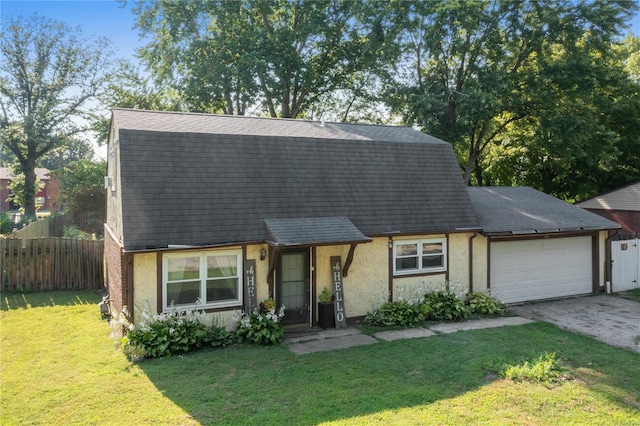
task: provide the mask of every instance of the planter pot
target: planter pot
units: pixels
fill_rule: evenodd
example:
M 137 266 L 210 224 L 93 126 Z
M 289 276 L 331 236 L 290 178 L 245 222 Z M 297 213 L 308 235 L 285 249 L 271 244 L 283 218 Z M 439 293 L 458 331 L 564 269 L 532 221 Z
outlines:
M 318 303 L 318 323 L 321 328 L 326 329 L 331 328 L 335 328 L 335 320 L 334 303 Z

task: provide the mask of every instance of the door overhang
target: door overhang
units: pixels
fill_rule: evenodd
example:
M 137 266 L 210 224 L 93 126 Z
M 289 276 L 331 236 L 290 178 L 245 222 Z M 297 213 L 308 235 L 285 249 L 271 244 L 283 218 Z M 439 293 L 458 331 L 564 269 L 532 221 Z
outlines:
M 273 285 L 273 273 L 277 267 L 279 253 L 281 249 L 334 245 L 351 245 L 343 270 L 343 276 L 347 276 L 349 266 L 352 262 L 356 246 L 361 243 L 367 243 L 373 240 L 363 234 L 346 216 L 333 217 L 286 218 L 282 219 L 264 219 L 269 239 L 268 243 L 272 248 L 270 255 L 269 270 L 267 274 L 267 282 Z

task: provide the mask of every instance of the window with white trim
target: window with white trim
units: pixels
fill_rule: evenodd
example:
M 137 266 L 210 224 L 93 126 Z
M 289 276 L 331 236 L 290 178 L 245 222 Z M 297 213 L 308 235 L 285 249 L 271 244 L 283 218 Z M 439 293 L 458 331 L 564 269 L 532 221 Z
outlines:
M 440 237 L 439 239 L 409 240 L 394 241 L 394 274 L 400 275 L 405 274 L 440 272 L 446 271 L 446 239 Z
M 221 308 L 242 305 L 242 250 L 217 250 L 216 251 L 171 253 L 164 253 L 163 258 L 163 306 L 165 310 L 172 304 L 179 308 L 188 308 L 195 307 L 199 309 L 212 308 Z

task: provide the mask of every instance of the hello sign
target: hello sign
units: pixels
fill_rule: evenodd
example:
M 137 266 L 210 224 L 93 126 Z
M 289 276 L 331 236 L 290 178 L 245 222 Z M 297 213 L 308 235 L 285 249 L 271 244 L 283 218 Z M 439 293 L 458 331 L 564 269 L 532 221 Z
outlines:
M 332 256 L 330 259 L 333 285 L 333 292 L 335 297 L 334 306 L 336 328 L 346 328 L 346 316 L 344 304 L 344 291 L 342 279 L 342 273 L 341 256 Z

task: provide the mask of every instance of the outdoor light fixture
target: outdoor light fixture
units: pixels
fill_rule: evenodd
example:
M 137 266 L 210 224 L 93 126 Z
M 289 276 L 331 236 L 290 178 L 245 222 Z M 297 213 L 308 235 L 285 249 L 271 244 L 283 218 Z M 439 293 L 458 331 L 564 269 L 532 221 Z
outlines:
M 265 260 L 266 256 L 266 249 L 262 248 L 264 249 L 261 249 L 260 256 L 260 260 Z

